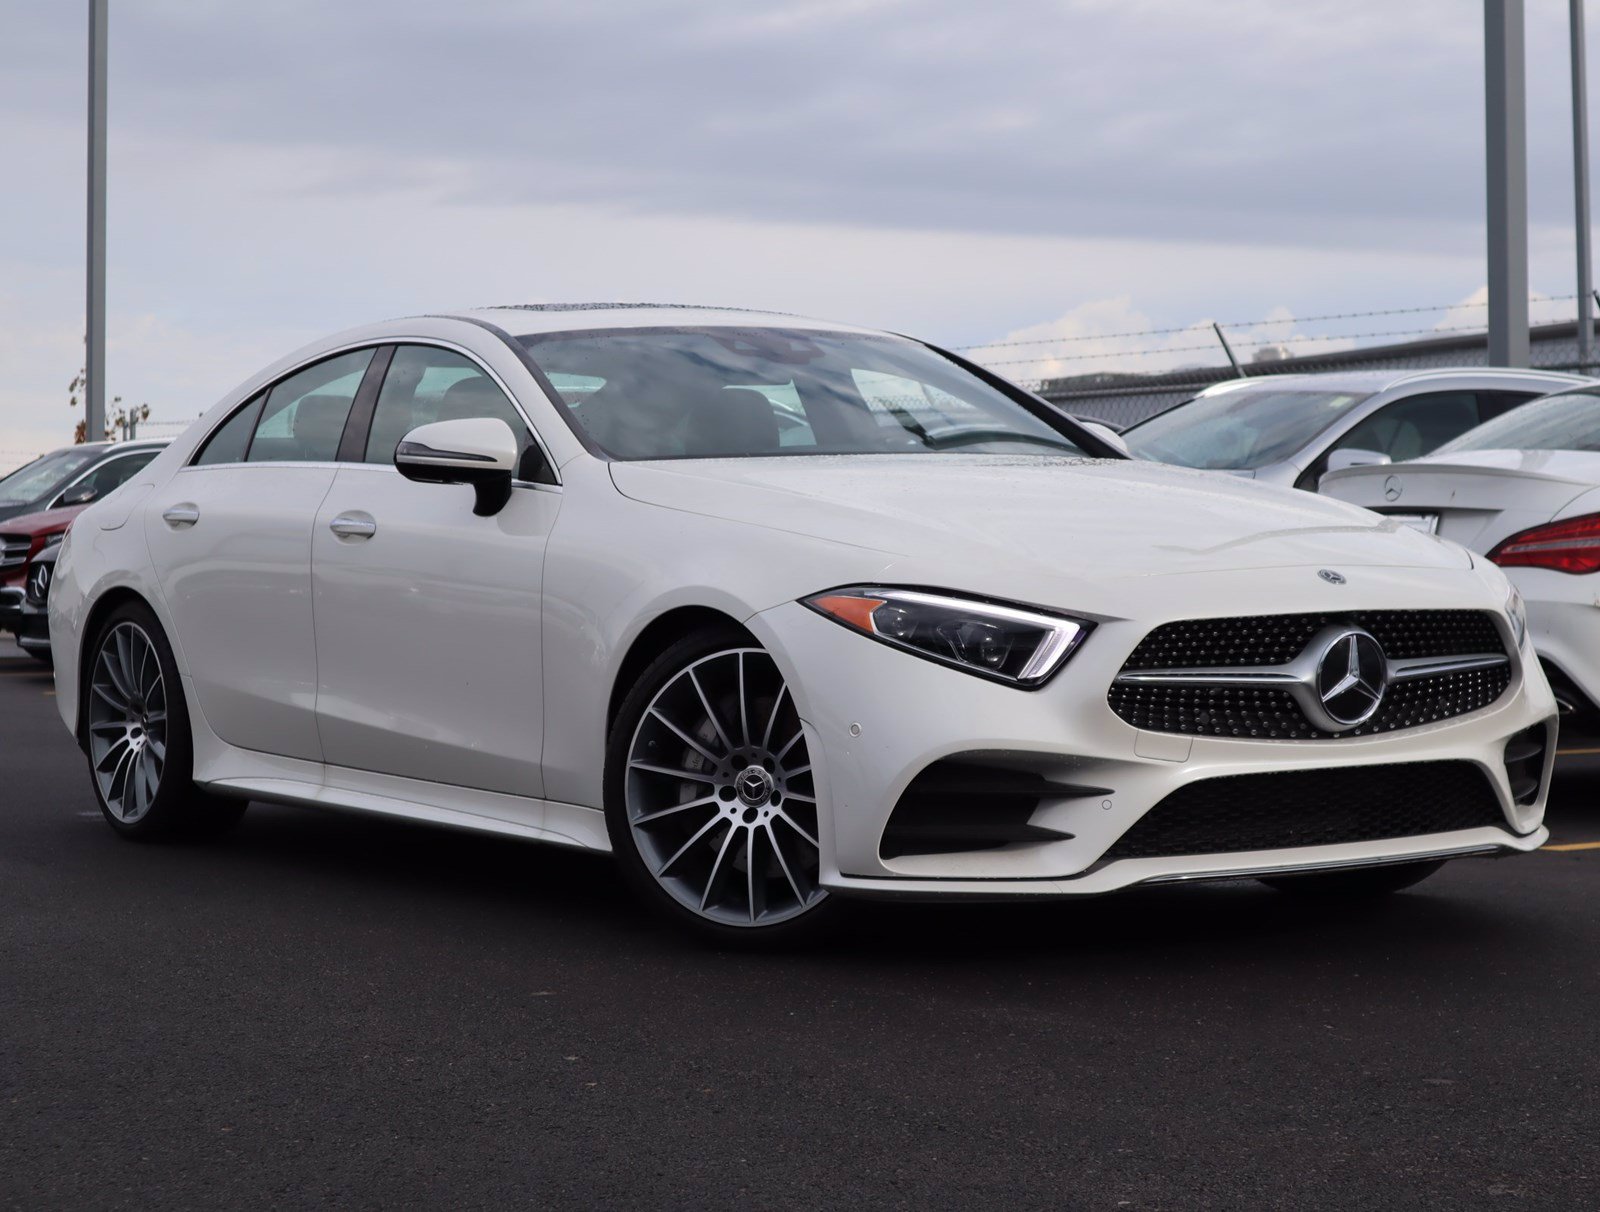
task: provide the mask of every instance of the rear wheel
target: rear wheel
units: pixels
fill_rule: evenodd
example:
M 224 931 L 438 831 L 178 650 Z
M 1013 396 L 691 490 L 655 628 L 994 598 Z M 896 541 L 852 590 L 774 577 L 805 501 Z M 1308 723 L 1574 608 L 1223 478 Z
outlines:
M 1280 891 L 1297 895 L 1338 899 L 1363 899 L 1391 894 L 1412 886 L 1436 872 L 1444 865 L 1442 859 L 1311 874 L 1266 878 L 1261 882 Z
M 676 643 L 645 671 L 623 702 L 608 745 L 605 811 L 612 844 L 629 884 L 647 904 L 700 933 L 727 944 L 792 942 L 817 933 L 834 914 L 837 905 L 820 886 L 819 809 L 806 738 L 792 697 L 772 657 L 740 635 L 707 631 Z
M 130 602 L 114 610 L 104 622 L 89 655 L 84 692 L 90 772 L 97 800 L 107 822 L 122 836 L 141 839 L 178 835 L 205 835 L 223 832 L 238 823 L 247 802 L 208 795 L 194 786 L 192 737 L 176 664 L 169 645 L 154 614 L 141 603 Z

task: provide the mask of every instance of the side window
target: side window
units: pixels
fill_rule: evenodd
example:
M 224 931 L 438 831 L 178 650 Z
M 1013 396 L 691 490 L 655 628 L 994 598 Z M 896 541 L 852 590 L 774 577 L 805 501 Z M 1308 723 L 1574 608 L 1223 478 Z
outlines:
M 336 458 L 339 444 L 355 396 L 375 350 L 365 348 L 321 361 L 277 383 L 269 392 L 246 456 L 248 462 L 283 461 L 333 462 Z
M 242 406 L 211 435 L 194 461 L 194 465 L 206 465 L 243 462 L 264 397 L 257 396 Z
M 1499 390 L 1478 393 L 1480 400 L 1480 420 L 1485 421 L 1498 417 L 1533 399 L 1539 398 L 1539 393 Z
M 1355 426 L 1336 443 L 1335 449 L 1355 448 L 1387 454 L 1395 462 L 1420 457 L 1479 424 L 1477 394 L 1470 391 L 1450 391 L 1424 394 L 1401 399 L 1384 407 Z
M 95 471 L 88 482 L 93 484 L 96 499 L 102 498 L 129 480 L 155 458 L 159 451 L 149 450 L 111 460 Z
M 470 359 L 446 349 L 421 345 L 402 345 L 396 348 L 378 396 L 364 454 L 365 463 L 392 464 L 397 445 L 411 429 L 433 422 L 494 416 L 506 422 L 518 439 L 522 453 L 517 477 L 527 481 L 548 481 L 552 478 L 544 467 L 544 459 L 524 420 L 499 386 Z

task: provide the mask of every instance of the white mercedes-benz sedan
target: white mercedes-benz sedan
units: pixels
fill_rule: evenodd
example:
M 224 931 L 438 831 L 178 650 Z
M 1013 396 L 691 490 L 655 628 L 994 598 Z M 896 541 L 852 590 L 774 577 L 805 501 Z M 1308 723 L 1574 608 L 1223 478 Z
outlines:
M 1477 427 L 1424 458 L 1391 466 L 1353 469 L 1332 473 L 1320 490 L 1461 543 L 1505 569 L 1526 600 L 1533 641 L 1562 709 L 1593 721 L 1600 716 L 1600 599 L 1595 574 L 1600 572 L 1600 386 L 1548 396 Z
M 614 853 L 635 891 L 669 917 L 729 941 L 809 934 L 848 897 L 1032 897 L 1098 893 L 1149 882 L 1258 876 L 1286 889 L 1372 893 L 1411 884 L 1450 858 L 1536 849 L 1554 746 L 1555 700 L 1527 645 L 1522 605 L 1499 568 L 1457 547 L 1349 505 L 1290 490 L 1126 459 L 1050 405 L 951 354 L 902 336 L 774 314 L 692 308 L 536 305 L 395 320 L 320 340 L 248 379 L 125 487 L 82 513 L 61 552 L 49 603 L 59 709 L 84 750 L 106 821 L 127 837 L 225 829 L 254 800 L 363 811 Z

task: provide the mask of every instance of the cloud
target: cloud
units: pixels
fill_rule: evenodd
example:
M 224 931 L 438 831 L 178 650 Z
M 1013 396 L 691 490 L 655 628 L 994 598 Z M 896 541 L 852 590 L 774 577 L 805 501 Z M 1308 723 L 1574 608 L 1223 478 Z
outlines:
M 1110 333 L 1169 327 L 1143 365 L 1207 358 L 1205 317 L 1284 321 L 1240 329 L 1239 339 L 1326 350 L 1340 329 L 1286 322 L 1295 316 L 1460 300 L 1482 279 L 1481 12 L 1457 0 L 1302 0 L 1022 2 L 977 6 L 952 0 L 808 0 L 780 5 L 734 0 L 612 0 L 599 4 L 487 0 L 249 5 L 144 0 L 112 11 L 110 388 L 168 415 L 188 416 L 259 366 L 316 334 L 383 316 L 496 301 L 610 297 L 750 304 L 876 324 L 958 345 L 1024 334 L 1073 337 L 1081 355 L 1144 347 Z M 0 316 L 12 325 L 0 391 L 0 449 L 70 431 L 60 399 L 82 334 L 83 8 L 72 5 L 12 5 L 0 45 Z M 1528 11 L 1533 280 L 1554 294 L 1571 274 L 1564 12 L 1553 4 Z M 1062 354 L 1041 371 L 1114 364 L 1043 345 L 1019 352 Z

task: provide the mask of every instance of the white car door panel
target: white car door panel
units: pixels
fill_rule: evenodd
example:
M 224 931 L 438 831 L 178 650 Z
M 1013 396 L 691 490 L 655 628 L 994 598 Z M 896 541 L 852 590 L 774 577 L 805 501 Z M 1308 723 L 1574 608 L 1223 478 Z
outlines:
M 315 716 L 316 676 L 310 566 L 312 524 L 336 474 L 333 466 L 264 463 L 188 467 L 156 490 L 145 513 L 149 551 L 200 707 L 215 734 L 232 745 L 312 761 L 322 757 Z
M 471 488 L 408 482 L 391 466 L 352 463 L 341 468 L 317 518 L 312 545 L 318 665 L 318 720 L 326 761 L 332 765 L 522 796 L 541 796 L 542 700 L 540 645 L 541 577 L 546 541 L 562 499 L 559 490 L 518 487 L 503 511 L 489 518 L 473 515 Z

